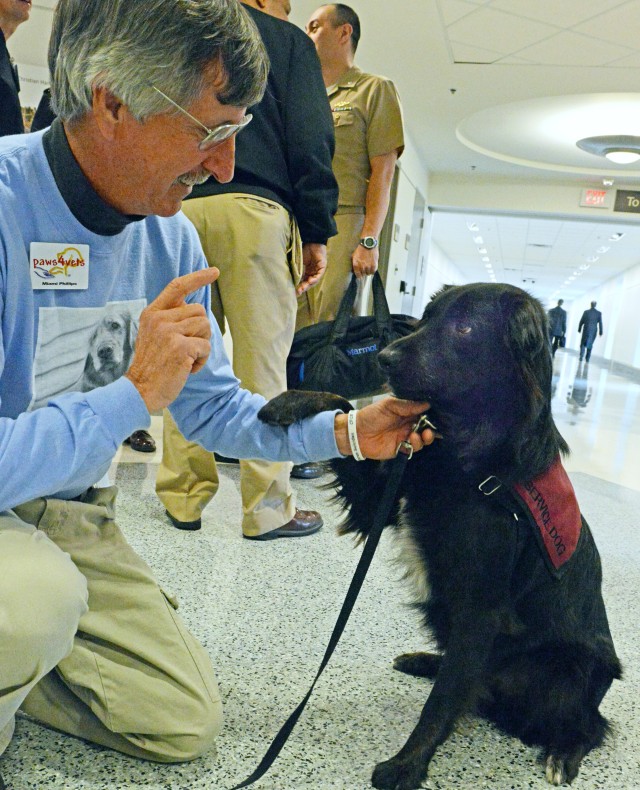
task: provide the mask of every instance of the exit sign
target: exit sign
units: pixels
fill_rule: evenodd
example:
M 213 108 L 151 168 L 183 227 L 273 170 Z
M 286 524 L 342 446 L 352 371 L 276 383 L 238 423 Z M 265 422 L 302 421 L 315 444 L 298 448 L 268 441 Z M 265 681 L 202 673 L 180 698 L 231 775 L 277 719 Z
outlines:
M 611 195 L 610 191 L 602 189 L 589 188 L 582 190 L 580 204 L 581 207 L 604 208 L 610 208 L 611 204 Z

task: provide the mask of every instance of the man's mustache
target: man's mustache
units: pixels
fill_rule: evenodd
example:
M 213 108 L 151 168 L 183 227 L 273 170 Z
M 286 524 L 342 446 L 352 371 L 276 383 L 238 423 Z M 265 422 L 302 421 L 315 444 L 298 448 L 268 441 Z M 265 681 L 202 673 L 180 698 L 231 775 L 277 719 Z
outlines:
M 210 175 L 207 171 L 203 170 L 196 171 L 184 174 L 176 179 L 176 183 L 189 187 L 192 187 L 196 185 L 205 183 L 208 179 Z

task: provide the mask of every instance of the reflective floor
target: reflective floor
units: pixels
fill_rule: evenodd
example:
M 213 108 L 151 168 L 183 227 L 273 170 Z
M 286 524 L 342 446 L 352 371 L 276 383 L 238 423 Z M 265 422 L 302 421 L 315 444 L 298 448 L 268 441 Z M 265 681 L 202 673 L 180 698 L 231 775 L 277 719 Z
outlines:
M 558 428 L 570 446 L 571 456 L 564 462 L 568 471 L 579 471 L 640 491 L 640 382 L 610 371 L 611 365 L 593 356 L 590 363 L 580 362 L 575 351 L 559 349 L 554 360 L 553 395 L 553 413 Z

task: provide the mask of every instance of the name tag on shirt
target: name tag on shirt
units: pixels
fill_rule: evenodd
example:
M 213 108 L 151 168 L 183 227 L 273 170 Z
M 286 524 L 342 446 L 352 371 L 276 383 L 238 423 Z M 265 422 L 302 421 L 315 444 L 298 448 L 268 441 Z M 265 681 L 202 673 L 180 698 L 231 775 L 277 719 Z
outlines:
M 32 289 L 36 290 L 57 289 L 79 290 L 88 289 L 89 269 L 89 245 L 83 244 L 49 243 L 45 242 L 31 242 L 30 247 L 30 269 Z

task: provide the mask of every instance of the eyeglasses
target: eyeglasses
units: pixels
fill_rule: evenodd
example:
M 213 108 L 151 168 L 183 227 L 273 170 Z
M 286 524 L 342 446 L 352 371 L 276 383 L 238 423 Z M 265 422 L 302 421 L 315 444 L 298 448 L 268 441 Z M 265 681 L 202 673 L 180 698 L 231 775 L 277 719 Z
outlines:
M 204 151 L 208 150 L 228 139 L 248 125 L 253 116 L 250 114 L 245 115 L 241 121 L 237 124 L 227 123 L 221 124 L 212 129 L 207 127 L 154 85 L 150 85 L 153 89 L 206 132 L 206 136 L 201 141 L 198 146 L 199 150 Z

